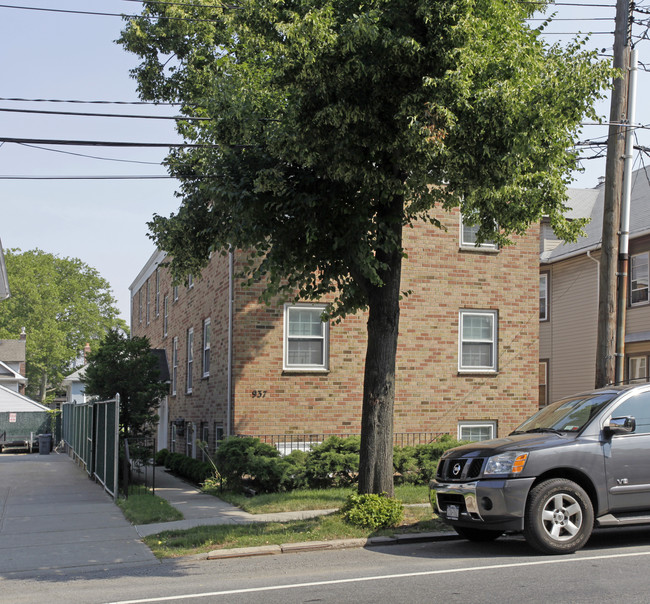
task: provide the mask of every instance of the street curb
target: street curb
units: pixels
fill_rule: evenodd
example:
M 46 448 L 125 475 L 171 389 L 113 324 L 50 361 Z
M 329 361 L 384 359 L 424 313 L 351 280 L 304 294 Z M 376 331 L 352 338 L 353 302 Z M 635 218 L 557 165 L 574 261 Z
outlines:
M 211 551 L 207 554 L 199 554 L 196 558 L 211 560 L 295 553 L 305 552 L 381 546 L 414 543 L 446 541 L 457 539 L 458 535 L 454 532 L 432 532 L 428 533 L 414 533 L 398 534 L 392 537 L 378 537 L 334 540 L 326 541 L 313 541 L 260 546 L 256 547 L 224 549 Z

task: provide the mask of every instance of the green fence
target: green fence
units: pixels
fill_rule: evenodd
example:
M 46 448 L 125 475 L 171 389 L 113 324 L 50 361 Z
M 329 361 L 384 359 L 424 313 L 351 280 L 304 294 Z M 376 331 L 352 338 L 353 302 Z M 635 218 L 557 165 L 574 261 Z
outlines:
M 118 491 L 119 420 L 119 396 L 113 400 L 80 404 L 66 403 L 62 405 L 62 437 L 68 452 L 87 472 L 91 477 L 100 482 L 108 493 L 116 498 Z
M 38 434 L 51 433 L 50 414 L 46 411 L 27 412 L 25 411 L 12 413 L 6 412 L 0 412 L 0 447 L 5 443 L 9 443 L 23 441 L 30 444 L 30 449 L 32 443 L 36 438 Z

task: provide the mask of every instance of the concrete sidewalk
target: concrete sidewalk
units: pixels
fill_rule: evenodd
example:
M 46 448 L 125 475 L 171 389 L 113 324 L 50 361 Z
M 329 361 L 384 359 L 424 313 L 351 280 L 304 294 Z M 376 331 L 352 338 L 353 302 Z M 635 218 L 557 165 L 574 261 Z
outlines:
M 148 548 L 140 540 L 138 535 L 109 495 L 67 456 L 53 452 L 48 455 L 3 453 L 0 457 L 0 577 L 6 577 L 12 573 L 23 572 L 41 573 L 69 568 L 94 567 L 105 568 L 121 564 L 159 564 Z
M 255 522 L 280 522 L 297 519 L 308 518 L 333 513 L 336 509 L 264 514 L 251 514 L 244 511 L 211 495 L 203 493 L 194 486 L 169 473 L 163 468 L 158 466 L 155 470 L 155 494 L 165 499 L 175 508 L 183 514 L 184 519 L 179 521 L 141 525 L 135 527 L 138 533 L 142 537 L 158 533 L 167 530 L 181 530 L 203 525 L 240 524 Z

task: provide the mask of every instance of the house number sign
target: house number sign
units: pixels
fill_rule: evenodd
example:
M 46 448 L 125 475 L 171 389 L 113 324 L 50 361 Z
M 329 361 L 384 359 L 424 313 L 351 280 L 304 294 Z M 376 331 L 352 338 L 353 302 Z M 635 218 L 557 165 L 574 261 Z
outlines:
M 252 398 L 265 398 L 267 393 L 267 391 L 265 390 L 253 390 L 252 393 Z

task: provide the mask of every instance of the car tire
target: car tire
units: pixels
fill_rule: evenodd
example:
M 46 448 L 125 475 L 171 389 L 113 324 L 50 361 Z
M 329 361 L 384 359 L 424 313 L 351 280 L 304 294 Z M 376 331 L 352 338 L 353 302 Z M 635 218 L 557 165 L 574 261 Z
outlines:
M 572 553 L 584 546 L 592 533 L 594 522 L 593 506 L 589 497 L 582 487 L 570 480 L 557 478 L 547 480 L 535 486 L 531 491 L 527 502 L 524 523 L 524 536 L 529 545 L 541 552 L 549 554 L 565 554 Z
M 489 542 L 495 540 L 503 534 L 502 531 L 474 528 L 472 528 L 457 526 L 452 527 L 460 537 L 467 540 L 475 542 Z

